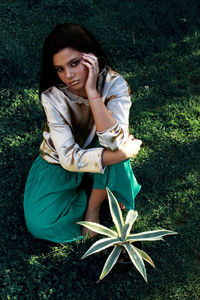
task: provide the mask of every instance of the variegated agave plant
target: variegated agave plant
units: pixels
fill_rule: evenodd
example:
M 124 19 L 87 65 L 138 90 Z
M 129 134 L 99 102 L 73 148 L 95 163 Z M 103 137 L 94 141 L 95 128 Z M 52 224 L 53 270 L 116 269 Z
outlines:
M 92 222 L 83 221 L 77 223 L 84 226 L 93 231 L 103 235 L 108 236 L 108 238 L 104 238 L 94 243 L 83 256 L 82 259 L 83 259 L 90 255 L 105 249 L 111 246 L 115 246 L 107 259 L 104 266 L 98 282 L 101 280 L 109 273 L 116 263 L 122 250 L 125 248 L 132 262 L 136 268 L 141 274 L 147 283 L 147 278 L 145 266 L 143 260 L 147 261 L 150 264 L 155 267 L 150 257 L 142 250 L 134 246 L 134 242 L 141 241 L 154 241 L 163 240 L 163 236 L 167 235 L 178 234 L 176 232 L 162 229 L 163 230 L 148 231 L 140 233 L 132 234 L 130 233 L 133 225 L 138 216 L 137 211 L 129 210 L 124 224 L 122 212 L 116 198 L 108 188 L 107 189 L 110 211 L 111 215 L 117 231 L 112 230 L 102 225 Z

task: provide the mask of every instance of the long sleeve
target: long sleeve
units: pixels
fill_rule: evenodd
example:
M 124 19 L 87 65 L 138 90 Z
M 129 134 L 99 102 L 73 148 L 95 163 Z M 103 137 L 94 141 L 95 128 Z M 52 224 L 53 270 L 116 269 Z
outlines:
M 104 147 L 113 151 L 119 149 L 121 145 L 125 143 L 128 137 L 129 131 L 128 126 L 129 128 L 129 113 L 131 105 L 130 90 L 125 80 L 120 76 L 115 78 L 113 83 L 110 87 L 107 93 L 105 100 L 105 105 L 107 105 L 107 109 L 110 111 L 116 122 L 112 127 L 106 130 L 101 132 L 97 132 L 100 144 Z
M 67 113 L 68 105 L 62 106 L 61 110 L 58 109 L 55 104 L 58 99 L 55 94 L 58 90 L 54 88 L 53 92 L 49 92 L 41 95 L 42 103 L 46 114 L 51 140 L 50 146 L 55 149 L 58 156 L 59 164 L 65 169 L 74 172 L 87 172 L 102 173 L 105 171 L 102 167 L 102 156 L 103 148 L 98 148 L 82 149 L 76 142 L 70 125 L 70 114 Z M 62 115 L 62 113 L 69 118 L 69 123 L 67 118 Z

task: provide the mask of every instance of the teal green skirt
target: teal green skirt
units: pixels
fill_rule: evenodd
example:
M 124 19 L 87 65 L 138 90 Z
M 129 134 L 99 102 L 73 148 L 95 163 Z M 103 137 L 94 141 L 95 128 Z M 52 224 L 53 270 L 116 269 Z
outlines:
M 129 160 L 124 161 L 117 164 L 106 167 L 104 174 L 92 173 L 71 172 L 64 169 L 59 165 L 51 164 L 47 162 L 38 155 L 31 168 L 27 179 L 24 196 L 24 211 L 26 224 L 28 229 L 31 234 L 38 238 L 51 241 L 58 243 L 64 243 L 74 241 L 78 239 L 82 239 L 81 232 L 81 228 L 76 222 L 83 220 L 84 213 L 87 207 L 88 195 L 88 191 L 93 188 L 98 189 L 104 189 L 107 187 L 113 192 L 119 202 L 123 203 L 127 209 L 134 209 L 134 200 L 141 187 L 138 183 L 133 173 Z M 85 179 L 88 174 L 88 181 Z M 89 182 L 93 183 L 90 186 Z

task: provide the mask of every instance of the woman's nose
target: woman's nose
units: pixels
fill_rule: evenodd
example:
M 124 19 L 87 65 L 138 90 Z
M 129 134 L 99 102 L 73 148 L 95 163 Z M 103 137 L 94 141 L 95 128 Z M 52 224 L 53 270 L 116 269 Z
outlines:
M 73 71 L 69 69 L 65 68 L 65 77 L 68 79 L 70 79 L 74 77 Z

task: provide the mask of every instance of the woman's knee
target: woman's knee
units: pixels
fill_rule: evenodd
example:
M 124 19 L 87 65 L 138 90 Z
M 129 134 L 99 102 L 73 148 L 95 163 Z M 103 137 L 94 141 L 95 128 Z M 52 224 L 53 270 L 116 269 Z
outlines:
M 38 238 L 43 238 L 43 236 L 48 226 L 47 222 L 46 225 L 43 219 L 42 221 L 42 218 L 34 215 L 35 214 L 25 214 L 25 220 L 28 231 L 34 236 Z

